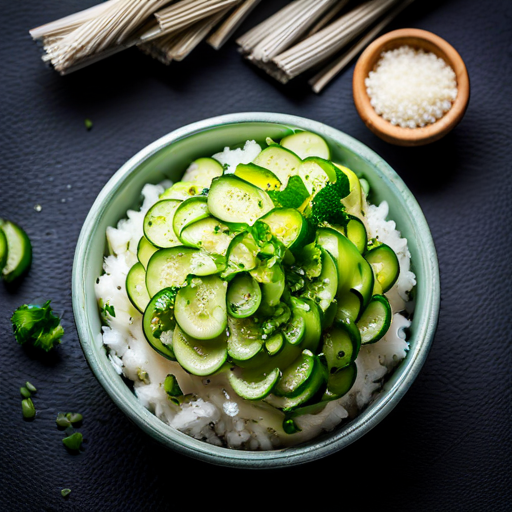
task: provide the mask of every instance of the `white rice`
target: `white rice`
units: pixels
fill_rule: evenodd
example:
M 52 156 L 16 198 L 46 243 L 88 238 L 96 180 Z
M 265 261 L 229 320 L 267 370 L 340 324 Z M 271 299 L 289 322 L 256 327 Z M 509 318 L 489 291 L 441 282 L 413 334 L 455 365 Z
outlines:
M 399 312 L 405 309 L 409 293 L 415 284 L 415 276 L 410 270 L 410 256 L 406 239 L 402 238 L 393 221 L 387 219 L 389 209 L 386 201 L 377 206 L 368 204 L 366 219 L 370 238 L 376 238 L 392 247 L 399 257 L 400 275 L 392 289 L 386 293 L 394 312 L 391 326 L 388 332 L 379 342 L 362 347 L 357 359 L 358 375 L 352 390 L 339 400 L 330 402 L 319 414 L 299 417 L 296 422 L 303 431 L 289 436 L 282 431 L 282 413 L 264 402 L 246 402 L 232 390 L 223 374 L 204 378 L 189 375 L 178 364 L 161 356 L 147 343 L 142 330 L 142 315 L 132 306 L 125 289 L 126 274 L 137 259 L 137 245 L 143 233 L 142 228 L 145 213 L 170 183 L 157 185 L 146 184 L 142 191 L 144 200 L 140 211 L 128 210 L 126 219 L 121 220 L 116 227 L 107 228 L 107 238 L 112 254 L 106 257 L 103 266 L 105 272 L 97 281 L 95 289 L 97 297 L 115 308 L 115 317 L 109 317 L 109 326 L 103 327 L 103 342 L 108 349 L 109 357 L 116 371 L 133 381 L 134 391 L 141 403 L 163 421 L 186 434 L 219 446 L 249 450 L 268 450 L 296 444 L 312 438 L 324 431 L 330 431 L 347 418 L 355 416 L 375 398 L 384 378 L 406 355 L 409 347 L 404 331 L 411 322 Z M 253 141 L 248 141 L 242 149 L 231 150 L 227 148 L 213 157 L 233 171 L 237 164 L 251 162 L 262 149 Z M 179 407 L 169 401 L 162 386 L 167 374 L 175 375 L 184 394 L 193 394 L 196 398 Z M 194 171 L 192 167 L 186 172 L 189 180 Z

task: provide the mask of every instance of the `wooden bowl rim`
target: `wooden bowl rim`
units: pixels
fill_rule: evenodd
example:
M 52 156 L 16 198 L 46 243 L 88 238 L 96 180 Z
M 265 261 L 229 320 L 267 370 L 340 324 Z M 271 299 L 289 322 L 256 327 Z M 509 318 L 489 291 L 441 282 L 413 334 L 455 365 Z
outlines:
M 353 77 L 353 95 L 356 108 L 360 116 L 370 130 L 387 142 L 405 146 L 424 145 L 439 139 L 453 129 L 461 120 L 466 110 L 469 100 L 469 76 L 463 60 L 457 51 L 447 41 L 436 35 L 424 30 L 407 28 L 388 32 L 371 43 L 360 56 L 355 67 Z M 452 67 L 456 74 L 458 93 L 456 100 L 447 114 L 433 124 L 420 128 L 411 129 L 395 126 L 377 114 L 371 105 L 370 100 L 366 92 L 365 80 L 383 51 L 400 46 L 408 44 L 434 53 Z

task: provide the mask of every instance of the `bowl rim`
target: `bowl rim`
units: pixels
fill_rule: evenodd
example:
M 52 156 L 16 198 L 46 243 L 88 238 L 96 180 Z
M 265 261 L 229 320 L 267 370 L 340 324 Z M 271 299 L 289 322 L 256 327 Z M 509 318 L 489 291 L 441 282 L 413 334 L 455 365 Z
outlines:
M 413 146 L 424 145 L 440 139 L 452 130 L 462 119 L 468 106 L 470 93 L 469 75 L 463 59 L 453 46 L 436 34 L 422 29 L 406 28 L 389 32 L 379 37 L 368 46 L 360 56 L 355 66 L 352 81 L 354 103 L 361 118 L 371 131 L 384 140 L 393 144 L 407 146 Z M 458 91 L 457 97 L 450 110 L 440 119 L 434 123 L 424 127 L 412 129 L 395 126 L 376 113 L 366 92 L 365 80 L 377 61 L 382 52 L 406 44 L 423 47 L 428 51 L 433 52 L 451 66 L 456 75 Z
M 170 132 L 144 148 L 127 161 L 109 180 L 98 195 L 85 220 L 76 245 L 72 274 L 72 305 L 80 344 L 92 372 L 113 401 L 131 420 L 152 437 L 166 446 L 182 454 L 217 465 L 250 469 L 276 468 L 305 463 L 326 456 L 347 446 L 368 432 L 390 413 L 407 391 L 419 373 L 428 355 L 437 326 L 440 303 L 440 285 L 437 255 L 428 224 L 418 203 L 406 185 L 392 168 L 370 148 L 347 134 L 320 122 L 293 115 L 261 112 L 243 112 L 223 115 L 192 123 Z M 96 358 L 93 346 L 99 336 L 90 329 L 87 318 L 85 279 L 86 265 L 89 243 L 95 232 L 96 218 L 103 213 L 117 191 L 141 163 L 169 144 L 203 131 L 230 124 L 242 123 L 272 123 L 312 131 L 339 142 L 375 167 L 382 176 L 383 181 L 402 196 L 415 228 L 422 235 L 418 239 L 423 254 L 422 265 L 430 283 L 425 289 L 425 324 L 418 327 L 418 342 L 407 356 L 405 366 L 400 376 L 372 407 L 372 414 L 368 416 L 368 408 L 333 435 L 310 444 L 302 444 L 272 451 L 243 451 L 216 446 L 193 438 L 171 427 L 159 419 L 140 403 L 134 408 L 126 397 L 117 393 L 115 383 L 102 370 L 100 362 Z

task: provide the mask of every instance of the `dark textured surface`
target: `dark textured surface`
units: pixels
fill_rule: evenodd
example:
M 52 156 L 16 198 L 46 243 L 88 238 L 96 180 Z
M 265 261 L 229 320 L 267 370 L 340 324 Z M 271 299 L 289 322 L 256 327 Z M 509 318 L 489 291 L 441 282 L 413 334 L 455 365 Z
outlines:
M 168 510 L 177 506 L 182 496 L 193 499 L 193 508 L 244 507 L 248 496 L 255 507 L 304 507 L 308 494 L 321 509 L 356 508 L 398 511 L 512 511 L 511 374 L 512 362 L 509 293 L 512 284 L 510 262 L 512 128 L 509 115 L 512 105 L 512 4 L 507 1 L 452 0 L 417 3 L 397 19 L 391 29 L 409 26 L 433 31 L 453 44 L 467 63 L 471 81 L 471 102 L 462 124 L 445 139 L 426 148 L 397 148 L 380 141 L 361 124 L 351 98 L 352 66 L 318 97 L 300 80 L 283 88 L 242 61 L 231 42 L 218 53 L 203 45 L 182 63 L 167 68 L 132 50 L 65 78 L 44 67 L 27 30 L 94 4 L 94 0 L 51 0 L 15 2 L 2 1 L 1 36 L 0 215 L 24 225 L 34 244 L 34 263 L 29 275 L 15 287 L 0 286 L 0 404 L 0 511 Z M 255 472 L 218 468 L 165 451 L 130 423 L 110 400 L 90 372 L 79 345 L 72 317 L 70 282 L 74 247 L 83 221 L 98 192 L 114 172 L 138 150 L 177 127 L 207 117 L 237 111 L 277 111 L 312 118 L 342 130 L 359 139 L 387 159 L 416 195 L 430 224 L 438 252 L 442 284 L 442 305 L 437 337 L 422 373 L 400 404 L 377 428 L 348 448 L 321 461 L 289 469 Z M 52 354 L 43 358 L 18 346 L 11 335 L 9 317 L 17 305 L 40 298 L 51 298 L 56 311 L 62 315 L 66 334 L 63 344 Z M 59 410 L 83 412 L 84 453 L 75 456 L 66 452 L 54 420 Z M 28 379 L 40 389 L 34 400 L 38 413 L 34 422 L 22 421 L 18 388 Z M 248 27 L 283 3 L 266 1 L 244 27 Z M 85 117 L 95 123 L 90 133 L 84 128 Z M 59 493 L 66 486 L 73 490 L 66 500 Z

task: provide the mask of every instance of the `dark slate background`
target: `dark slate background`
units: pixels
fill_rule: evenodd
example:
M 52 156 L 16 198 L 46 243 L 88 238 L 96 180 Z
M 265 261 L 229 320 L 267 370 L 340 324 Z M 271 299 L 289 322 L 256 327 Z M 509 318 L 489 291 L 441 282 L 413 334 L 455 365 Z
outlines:
M 15 287 L 0 286 L 0 511 L 64 511 L 160 511 L 192 503 L 193 508 L 254 506 L 278 508 L 363 509 L 433 511 L 512 511 L 511 380 L 510 240 L 511 208 L 512 5 L 511 1 L 450 0 L 446 2 L 418 0 L 389 28 L 414 27 L 429 30 L 447 39 L 460 52 L 469 69 L 472 99 L 463 122 L 446 139 L 423 148 L 399 148 L 384 143 L 367 130 L 355 111 L 351 91 L 352 65 L 320 95 L 313 94 L 302 79 L 282 87 L 240 59 L 233 41 L 217 53 L 204 44 L 183 62 L 166 67 L 133 49 L 64 78 L 42 65 L 38 49 L 28 36 L 28 29 L 93 5 L 95 0 L 1 0 L 0 55 L 0 215 L 23 225 L 33 241 L 34 259 L 30 274 Z M 321 121 L 354 136 L 383 156 L 398 172 L 417 197 L 430 224 L 438 251 L 442 284 L 442 302 L 439 327 L 429 358 L 415 384 L 389 417 L 354 445 L 321 461 L 287 469 L 252 472 L 215 467 L 163 449 L 127 420 L 103 391 L 86 364 L 74 327 L 71 303 L 71 269 L 76 240 L 90 206 L 111 175 L 136 152 L 163 135 L 185 124 L 220 114 L 244 111 L 273 111 L 299 115 Z M 47 297 L 61 316 L 66 333 L 62 346 L 44 358 L 17 345 L 11 333 L 10 316 L 17 305 Z M 66 452 L 55 424 L 56 412 L 64 410 L 83 412 L 84 452 L 75 456 Z M 22 420 L 18 388 L 28 379 L 40 389 L 34 400 L 38 413 L 33 423 Z M 277 10 L 285 1 L 265 1 L 238 33 Z M 66 500 L 59 493 L 65 486 L 73 490 Z M 84 128 L 85 117 L 95 124 L 90 132 Z

